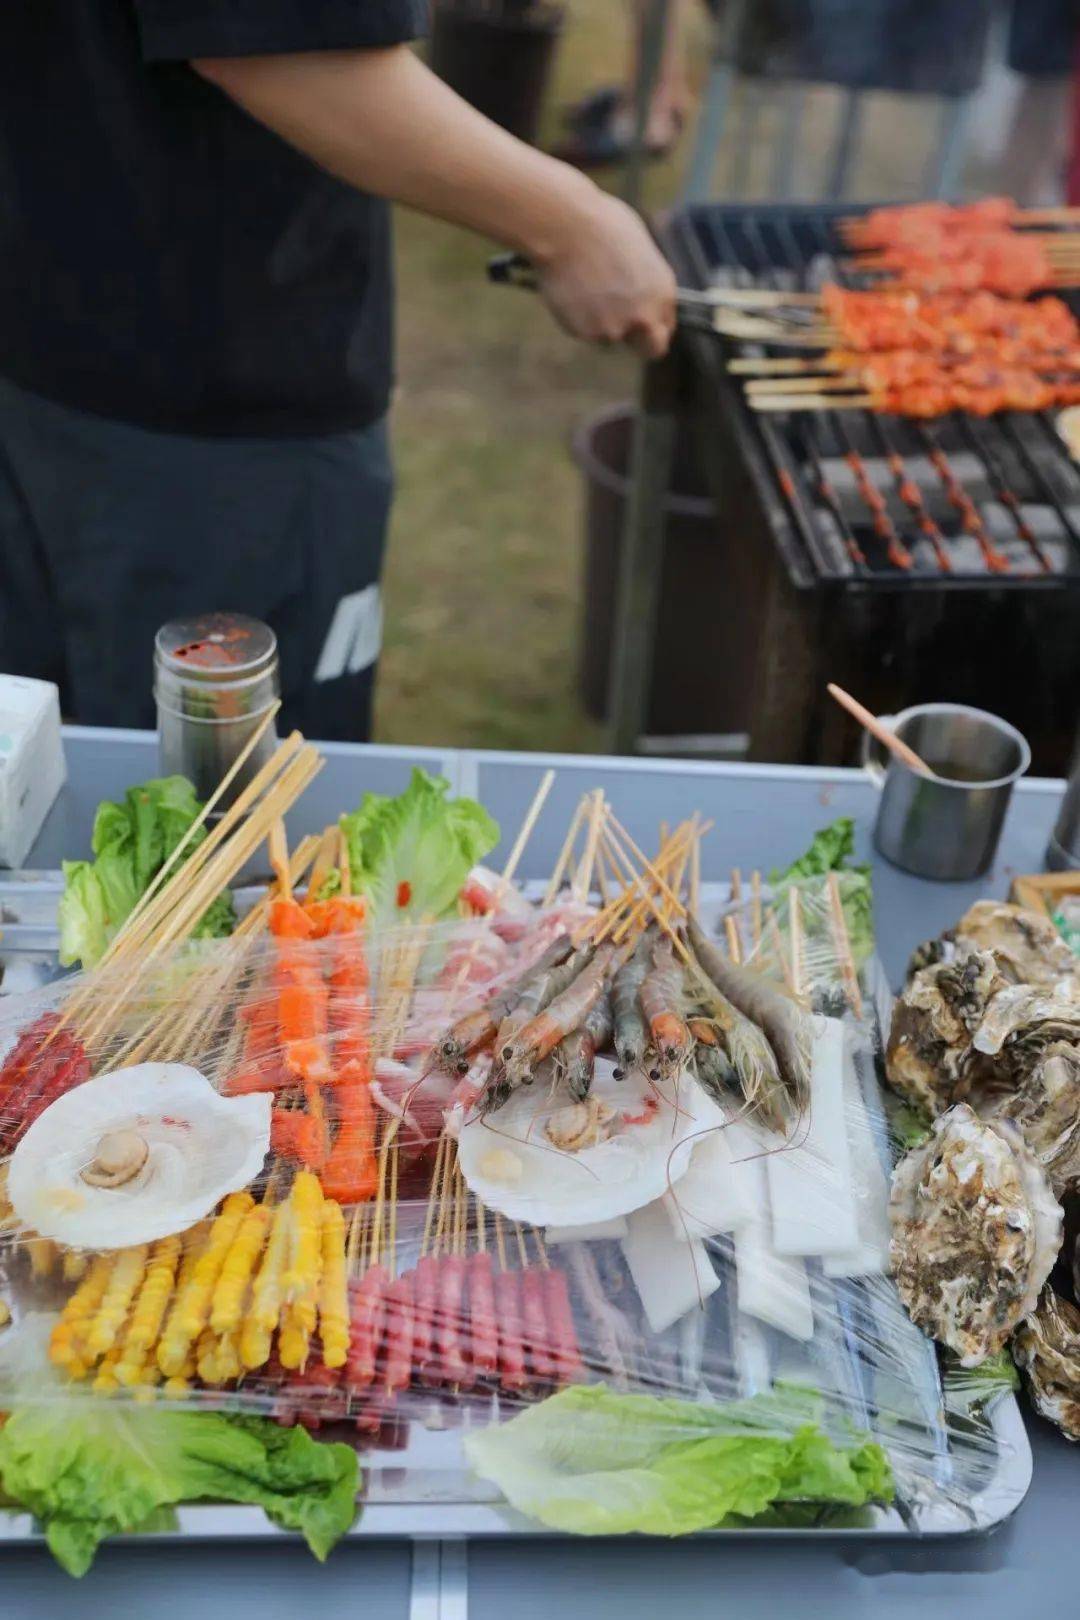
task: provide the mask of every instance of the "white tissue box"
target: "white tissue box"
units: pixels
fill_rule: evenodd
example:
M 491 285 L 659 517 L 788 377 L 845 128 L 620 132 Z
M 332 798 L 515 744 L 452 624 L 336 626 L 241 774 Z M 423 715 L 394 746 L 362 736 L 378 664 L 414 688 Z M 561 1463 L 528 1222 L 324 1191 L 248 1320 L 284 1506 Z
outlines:
M 66 777 L 60 727 L 59 693 L 55 684 L 18 676 L 0 675 L 0 866 L 17 867 L 23 863 Z

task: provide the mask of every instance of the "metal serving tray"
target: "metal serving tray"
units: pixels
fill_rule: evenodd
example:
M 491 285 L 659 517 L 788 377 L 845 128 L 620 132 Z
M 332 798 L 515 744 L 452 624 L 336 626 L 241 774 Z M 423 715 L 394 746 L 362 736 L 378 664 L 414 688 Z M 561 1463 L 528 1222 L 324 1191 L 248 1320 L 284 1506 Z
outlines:
M 362 1514 L 349 1534 L 351 1538 L 399 1538 L 456 1543 L 463 1538 L 534 1537 L 557 1539 L 559 1535 L 511 1510 L 494 1489 L 471 1478 L 461 1453 L 461 1435 L 472 1421 L 486 1417 L 486 1409 L 478 1405 L 473 1416 L 466 1409 L 460 1427 L 429 1428 L 410 1420 L 403 1448 L 377 1447 L 362 1453 L 365 1482 Z M 978 1535 L 997 1527 L 1018 1507 L 1031 1485 L 1033 1456 L 1015 1396 L 1005 1394 L 996 1403 L 989 1421 L 997 1448 L 997 1467 L 963 1506 L 935 1503 L 915 1509 L 825 1510 L 818 1524 L 786 1523 L 776 1515 L 760 1526 L 717 1529 L 701 1533 L 711 1538 L 913 1539 Z M 59 872 L 11 872 L 0 876 L 0 995 L 25 992 L 58 977 L 56 907 L 63 883 Z M 177 1509 L 174 1527 L 117 1539 L 145 1542 L 249 1541 L 286 1535 L 254 1507 L 202 1504 Z M 30 1514 L 0 1512 L 0 1543 L 35 1544 L 44 1538 Z M 880 1023 L 888 1020 L 891 997 L 885 975 L 876 961 L 870 965 L 869 985 Z M 703 912 L 715 907 L 727 896 L 727 885 L 703 886 Z M 457 1578 L 449 1564 L 428 1573 L 440 1591 Z

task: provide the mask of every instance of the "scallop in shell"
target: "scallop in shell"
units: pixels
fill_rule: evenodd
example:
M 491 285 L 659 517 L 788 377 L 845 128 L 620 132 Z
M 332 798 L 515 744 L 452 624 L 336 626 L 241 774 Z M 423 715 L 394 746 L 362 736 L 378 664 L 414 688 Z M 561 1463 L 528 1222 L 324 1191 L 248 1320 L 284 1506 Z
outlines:
M 1046 1287 L 1036 1309 L 1019 1327 L 1012 1341 L 1012 1355 L 1023 1372 L 1033 1404 L 1040 1415 L 1052 1422 L 1072 1441 L 1080 1441 L 1080 1310 Z
M 894 1170 L 890 1201 L 891 1265 L 901 1297 L 914 1323 L 955 1352 L 963 1365 L 971 1366 L 1000 1350 L 1021 1320 L 1032 1311 L 1060 1247 L 1063 1217 L 1041 1166 L 1010 1122 L 981 1120 L 967 1104 L 959 1103 L 938 1118 L 926 1143 L 907 1154 Z
M 226 1099 L 200 1072 L 184 1064 L 146 1063 L 91 1079 L 53 1102 L 30 1127 L 9 1161 L 8 1196 L 18 1218 L 44 1238 L 85 1249 L 110 1249 L 148 1242 L 185 1230 L 212 1211 L 223 1196 L 248 1184 L 260 1172 L 269 1144 L 271 1098 L 264 1093 Z

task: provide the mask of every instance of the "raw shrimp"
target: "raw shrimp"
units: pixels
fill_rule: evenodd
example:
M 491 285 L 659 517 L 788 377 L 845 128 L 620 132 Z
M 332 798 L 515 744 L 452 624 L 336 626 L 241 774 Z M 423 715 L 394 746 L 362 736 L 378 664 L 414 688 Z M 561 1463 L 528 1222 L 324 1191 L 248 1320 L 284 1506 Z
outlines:
M 643 1068 L 648 1046 L 648 1028 L 641 1010 L 639 999 L 640 987 L 648 971 L 651 942 L 648 935 L 644 935 L 631 955 L 615 974 L 612 989 L 614 1044 L 620 1067 L 617 1079 Z
M 693 1059 L 694 1071 L 701 1086 L 714 1101 L 721 1102 L 730 1097 L 732 1087 L 738 1087 L 738 1078 L 733 1066 L 723 1046 L 713 1041 L 698 1040 L 695 1045 Z
M 494 1040 L 500 1025 L 535 978 L 542 977 L 552 967 L 564 961 L 571 954 L 572 946 L 569 936 L 563 933 L 550 945 L 541 958 L 478 1009 L 457 1020 L 433 1048 L 428 1067 L 445 1069 L 451 1072 L 464 1073 L 468 1066 L 468 1059 Z
M 584 1102 L 590 1091 L 593 1079 L 596 1055 L 610 1042 L 613 1026 L 612 997 L 605 991 L 601 995 L 576 1031 L 571 1032 L 556 1047 L 554 1055 L 555 1073 L 558 1080 L 564 1082 L 571 1096 L 578 1102 Z
M 569 987 L 588 963 L 593 952 L 590 947 L 574 953 L 564 962 L 535 975 L 527 984 L 516 1004 L 502 1021 L 495 1043 L 496 1054 L 505 1062 L 511 1056 L 513 1039 L 517 1032 Z
M 774 1054 L 780 1075 L 798 1106 L 805 1107 L 809 1093 L 809 1034 L 807 1021 L 793 1001 L 757 972 L 737 966 L 727 958 L 709 941 L 695 917 L 687 916 L 688 937 L 700 965 L 709 981 L 741 1012 L 763 1031 Z
M 683 969 L 676 957 L 670 939 L 658 938 L 652 946 L 650 964 L 641 984 L 639 993 L 642 1010 L 649 1024 L 650 1040 L 655 1054 L 660 1077 L 670 1080 L 677 1075 L 690 1052 L 692 1041 L 681 1010 L 683 1001 Z
M 585 968 L 563 992 L 516 1034 L 511 1044 L 511 1055 L 506 1061 L 506 1077 L 511 1087 L 519 1083 L 572 1031 L 578 1028 L 603 994 L 615 955 L 615 946 L 606 943 L 598 947 Z
M 765 1125 L 778 1130 L 784 1127 L 786 1093 L 773 1050 L 763 1032 L 713 985 L 698 962 L 693 965 L 700 981 L 698 987 L 705 996 L 712 1021 L 723 1033 L 725 1046 L 739 1087 L 748 1106 L 757 1113 Z M 707 1060 L 704 1075 L 699 1067 L 699 1076 L 708 1091 L 712 1071 Z

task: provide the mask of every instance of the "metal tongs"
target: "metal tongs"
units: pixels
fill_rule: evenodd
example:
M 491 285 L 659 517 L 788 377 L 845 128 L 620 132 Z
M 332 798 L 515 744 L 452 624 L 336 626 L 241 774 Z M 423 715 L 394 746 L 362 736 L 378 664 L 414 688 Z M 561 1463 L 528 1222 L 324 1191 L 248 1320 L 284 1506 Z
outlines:
M 679 324 L 713 332 L 718 328 L 712 316 L 713 312 L 737 312 L 751 310 L 757 303 L 774 309 L 778 301 L 777 290 L 757 287 L 726 287 L 716 286 L 705 289 L 676 288 L 676 301 Z M 525 290 L 536 291 L 539 283 L 535 266 L 526 256 L 516 252 L 506 252 L 494 256 L 488 261 L 487 276 L 492 283 L 514 286 Z M 791 312 L 795 319 L 806 319 L 809 312 L 800 309 Z M 793 293 L 793 301 L 797 306 L 805 298 L 805 294 Z

